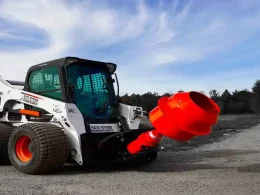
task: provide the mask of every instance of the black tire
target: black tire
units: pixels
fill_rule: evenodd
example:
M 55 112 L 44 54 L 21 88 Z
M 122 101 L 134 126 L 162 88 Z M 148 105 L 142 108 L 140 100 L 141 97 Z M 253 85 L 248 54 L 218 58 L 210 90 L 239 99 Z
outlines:
M 128 163 L 127 161 L 127 165 L 133 168 L 139 168 L 147 165 L 156 160 L 158 156 L 158 151 L 155 149 L 151 149 L 153 150 L 146 151 L 145 154 L 138 157 L 134 159 L 129 161 Z
M 112 168 L 125 169 L 140 168 L 147 165 L 156 160 L 158 155 L 158 151 L 155 149 L 151 149 L 148 151 L 143 152 L 143 154 L 139 156 L 138 154 L 136 157 L 135 157 L 125 160 L 117 162 L 111 163 L 112 164 L 105 163 L 105 164 L 103 163 L 100 165 L 97 166 L 104 167 Z
M 65 163 L 68 157 L 69 153 L 69 147 L 67 138 L 64 132 L 59 127 L 49 124 L 28 124 L 30 123 L 19 126 L 15 129 L 11 135 L 9 141 L 8 148 L 9 158 L 13 166 L 19 171 L 26 174 L 44 174 L 52 172 L 57 170 L 62 167 Z M 33 152 L 32 153 L 32 157 L 29 162 L 24 162 L 20 160 L 16 154 L 16 143 L 19 138 L 24 135 L 29 137 L 32 143 Z
M 14 127 L 4 123 L 0 123 L 0 165 L 10 165 L 10 162 L 8 154 L 8 144 L 9 138 L 14 128 Z
M 127 159 L 124 163 L 120 163 L 123 164 L 123 167 L 135 168 L 139 168 L 149 164 L 157 159 L 158 155 L 158 151 L 159 145 L 157 147 L 148 149 L 147 151 L 143 152 L 144 154 L 136 157 L 132 159 L 128 160 Z M 150 122 L 149 119 L 147 123 L 143 122 L 142 121 L 139 125 L 139 129 L 149 129 L 153 128 L 153 126 Z

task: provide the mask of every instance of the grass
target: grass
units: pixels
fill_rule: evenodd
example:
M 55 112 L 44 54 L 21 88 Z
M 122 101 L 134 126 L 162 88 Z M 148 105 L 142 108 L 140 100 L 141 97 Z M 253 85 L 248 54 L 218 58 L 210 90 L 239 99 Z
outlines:
M 228 135 L 241 132 L 243 130 L 257 125 L 260 124 L 260 115 L 228 115 L 224 116 L 220 116 L 218 123 L 213 126 L 212 131 L 208 136 L 206 136 L 196 137 L 191 140 L 187 142 L 181 142 L 175 141 L 165 137 L 162 140 L 160 144 L 160 149 L 164 151 L 171 150 L 171 151 L 175 151 L 188 150 L 202 145 L 220 141 L 222 140 Z

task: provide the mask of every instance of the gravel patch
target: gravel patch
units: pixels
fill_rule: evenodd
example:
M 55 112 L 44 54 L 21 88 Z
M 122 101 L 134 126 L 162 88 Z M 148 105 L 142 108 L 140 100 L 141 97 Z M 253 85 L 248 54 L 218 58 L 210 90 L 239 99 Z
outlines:
M 231 130 L 237 134 L 231 134 L 218 142 L 210 143 L 205 142 L 187 150 L 182 150 L 179 144 L 179 150 L 175 149 L 177 148 L 160 151 L 158 159 L 145 167 L 133 170 L 112 170 L 108 171 L 100 170 L 88 170 L 72 165 L 67 165 L 63 167 L 62 171 L 57 173 L 43 176 L 37 176 L 27 175 L 20 173 L 10 166 L 4 166 L 0 167 L 0 194 L 27 195 L 52 195 L 56 194 L 73 195 L 89 194 L 94 195 L 155 195 L 159 194 L 168 195 L 224 195 L 228 194 L 233 195 L 260 194 L 260 157 L 259 153 L 260 149 L 260 124 L 247 130 L 241 121 L 242 127 L 240 131 Z M 237 126 L 241 118 L 227 125 L 230 130 L 234 128 L 234 122 Z M 257 117 L 253 120 L 248 118 L 252 126 Z M 220 125 L 215 131 L 223 130 Z

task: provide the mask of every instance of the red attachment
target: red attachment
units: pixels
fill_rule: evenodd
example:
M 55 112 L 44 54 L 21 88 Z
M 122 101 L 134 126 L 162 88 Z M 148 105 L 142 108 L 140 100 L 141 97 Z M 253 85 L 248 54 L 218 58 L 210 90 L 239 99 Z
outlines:
M 142 150 L 142 146 L 150 147 L 154 147 L 157 146 L 161 139 L 162 135 L 158 134 L 155 129 L 151 131 L 145 132 L 138 136 L 138 138 L 132 142 L 127 146 L 128 152 L 132 153 L 130 154 L 135 154 L 140 152 Z
M 164 97 L 160 98 L 158 102 L 158 106 L 152 110 L 149 114 L 149 118 L 152 124 L 155 128 L 152 133 L 163 136 L 179 141 L 187 141 L 191 139 L 195 136 L 203 136 L 207 135 L 211 132 L 212 126 L 217 122 L 220 111 L 219 107 L 212 99 L 201 93 L 193 91 L 189 92 L 184 92 L 178 93 L 170 97 Z M 141 145 L 147 146 L 147 147 L 155 145 L 153 139 L 148 136 L 149 132 L 142 134 L 134 141 L 128 145 L 128 151 L 133 154 L 138 153 Z

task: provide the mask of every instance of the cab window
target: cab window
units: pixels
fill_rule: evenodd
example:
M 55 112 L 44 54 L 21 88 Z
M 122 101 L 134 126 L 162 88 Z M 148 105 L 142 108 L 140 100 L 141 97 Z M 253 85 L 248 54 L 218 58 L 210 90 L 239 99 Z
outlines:
M 51 98 L 58 100 L 62 100 L 62 95 L 60 83 L 60 79 L 58 69 L 58 67 L 54 66 L 50 67 L 48 67 L 38 70 L 36 70 L 30 73 L 30 76 L 28 82 L 29 87 L 29 91 Z

